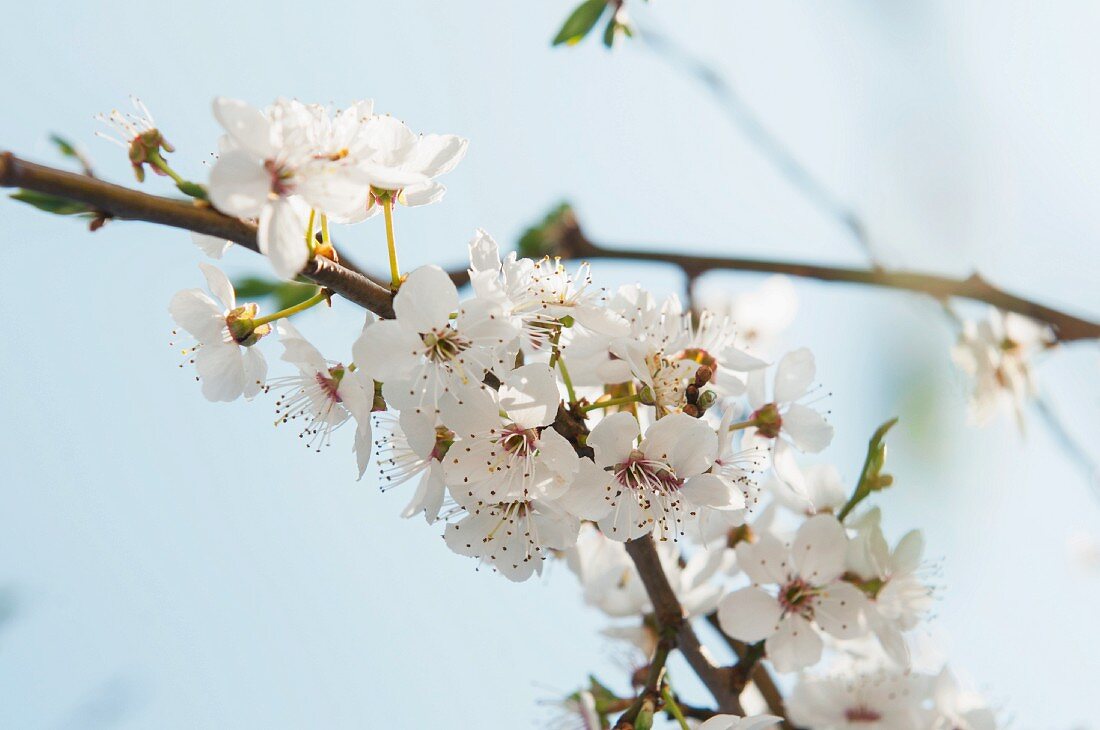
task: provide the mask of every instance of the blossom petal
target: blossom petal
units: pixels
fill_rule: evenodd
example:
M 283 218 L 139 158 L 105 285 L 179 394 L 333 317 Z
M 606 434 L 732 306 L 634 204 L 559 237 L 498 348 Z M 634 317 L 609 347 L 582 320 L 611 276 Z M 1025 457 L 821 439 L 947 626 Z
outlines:
M 746 505 L 744 492 L 737 488 L 727 480 L 715 474 L 706 473 L 694 476 L 681 488 L 680 493 L 690 502 L 696 505 L 705 506 L 715 509 L 724 510 L 744 509 Z
M 786 354 L 779 362 L 775 373 L 774 390 L 773 396 L 776 402 L 781 403 L 793 402 L 805 394 L 814 379 L 816 371 L 814 357 L 811 351 L 807 348 L 802 348 Z
M 590 458 L 580 458 L 576 475 L 568 490 L 556 500 L 557 504 L 570 513 L 582 519 L 591 520 L 600 520 L 607 516 L 613 506 L 610 497 L 613 491 L 613 483 L 609 474 L 595 465 Z
M 753 543 L 740 542 L 735 548 L 738 559 L 738 565 L 754 583 L 765 584 L 781 584 L 787 581 L 791 573 L 788 549 L 780 540 L 770 533 L 765 532 Z
M 285 198 L 269 201 L 263 208 L 259 216 L 258 239 L 260 251 L 267 256 L 276 274 L 287 279 L 293 279 L 305 266 L 309 258 L 309 251 L 306 241 L 306 222 L 299 205 Z
M 418 365 L 424 346 L 421 338 L 392 319 L 373 323 L 365 329 L 353 346 L 353 356 L 356 363 L 378 380 L 387 383 L 392 379 L 408 374 L 409 369 Z
M 450 278 L 440 267 L 433 265 L 421 266 L 410 274 L 395 295 L 393 305 L 396 318 L 403 326 L 416 333 L 423 334 L 446 328 L 451 314 L 457 310 L 459 303 L 457 290 Z
M 440 417 L 443 423 L 459 437 L 465 439 L 478 437 L 487 438 L 490 430 L 501 428 L 501 420 L 497 403 L 487 391 L 474 390 L 464 394 L 460 401 L 454 394 L 449 394 L 439 400 Z
M 271 174 L 253 156 L 241 149 L 232 149 L 221 154 L 211 171 L 208 188 L 210 199 L 215 208 L 228 215 L 244 218 L 254 218 L 259 215 L 271 192 Z
M 423 511 L 426 522 L 430 525 L 437 520 L 445 497 L 445 487 L 442 477 L 442 466 L 435 461 L 423 475 L 412 498 L 400 515 L 405 518 L 410 518 Z
M 416 207 L 431 204 L 439 201 L 444 197 L 446 190 L 444 186 L 434 181 L 427 181 L 405 186 L 399 198 L 399 202 L 408 207 Z
M 554 374 L 547 365 L 542 363 L 534 363 L 516 368 L 505 377 L 499 390 L 501 407 L 516 424 L 528 429 L 550 425 L 555 420 L 561 399 Z
M 259 110 L 243 101 L 224 97 L 215 97 L 213 104 L 213 112 L 216 119 L 235 144 L 254 157 L 262 161 L 274 157 L 275 151 L 270 139 L 271 123 Z
M 198 289 L 190 289 L 177 292 L 173 297 L 168 308 L 170 314 L 177 324 L 183 328 L 200 342 L 220 342 L 222 338 L 222 331 L 226 326 L 224 310 L 210 296 Z
M 255 346 L 244 348 L 242 355 L 244 377 L 243 394 L 245 398 L 250 400 L 261 391 L 266 380 L 267 370 L 267 363 L 261 352 Z
M 821 451 L 831 443 L 834 432 L 833 426 L 828 423 L 821 414 L 810 408 L 797 403 L 792 403 L 783 415 L 782 430 L 802 452 L 816 453 Z
M 203 396 L 212 401 L 233 401 L 242 394 L 245 378 L 245 374 L 240 347 L 234 343 L 204 344 L 196 353 L 195 362 L 197 371 L 201 381 Z
M 209 290 L 222 304 L 227 311 L 236 308 L 236 302 L 234 289 L 228 277 L 219 268 L 203 262 L 198 265 L 206 280 Z
M 782 608 L 775 597 L 757 587 L 746 587 L 729 594 L 719 602 L 717 612 L 719 624 L 725 634 L 737 640 L 753 643 L 766 639 L 777 631 L 782 615 Z
M 191 235 L 193 243 L 206 255 L 214 259 L 221 259 L 226 251 L 234 244 L 232 242 L 218 237 L 192 232 Z
M 823 641 L 808 621 L 798 614 L 789 614 L 781 621 L 777 632 L 766 640 L 765 649 L 768 657 L 777 671 L 785 673 L 801 670 L 817 663 L 821 658 L 823 650 Z
M 819 514 L 807 520 L 799 529 L 791 549 L 791 558 L 798 575 L 813 585 L 822 585 L 831 581 L 842 573 L 848 548 L 848 539 L 843 527 L 834 516 L 827 514 Z
M 421 173 L 429 177 L 436 177 L 452 170 L 464 158 L 468 144 L 468 140 L 454 135 L 427 134 L 420 137 L 405 163 L 407 169 Z
M 849 583 L 842 581 L 836 581 L 825 588 L 823 593 L 817 598 L 814 608 L 814 620 L 821 629 L 838 639 L 853 639 L 863 635 L 866 631 L 866 625 L 863 619 L 864 608 L 866 604 L 866 598 L 860 589 Z
M 625 412 L 619 412 L 606 417 L 596 425 L 588 436 L 587 445 L 594 449 L 596 466 L 602 467 L 611 466 L 624 460 L 634 447 L 634 442 L 640 433 L 640 427 L 635 416 Z

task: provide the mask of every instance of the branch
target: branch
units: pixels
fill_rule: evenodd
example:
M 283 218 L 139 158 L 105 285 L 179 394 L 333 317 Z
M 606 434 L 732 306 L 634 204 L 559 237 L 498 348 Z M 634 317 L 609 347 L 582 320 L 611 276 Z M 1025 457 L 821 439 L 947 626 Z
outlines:
M 543 235 L 548 251 L 566 258 L 647 261 L 671 264 L 681 269 L 690 280 L 713 270 L 777 273 L 829 282 L 853 283 L 923 293 L 939 299 L 962 298 L 987 303 L 1000 309 L 1017 313 L 1048 324 L 1059 341 L 1065 342 L 1100 338 L 1100 323 L 1075 316 L 1007 292 L 989 283 L 976 273 L 965 279 L 955 279 L 940 275 L 907 271 L 894 271 L 878 268 L 862 269 L 763 259 L 682 254 L 679 250 L 655 251 L 624 247 L 607 247 L 594 243 L 584 234 L 571 210 L 567 208 L 561 211 L 552 225 L 544 224 Z
M 722 630 L 717 618 L 717 613 L 712 612 L 706 616 L 706 621 L 713 626 L 738 657 L 739 663 L 733 668 L 741 674 L 747 674 L 747 670 L 751 670 L 751 680 L 763 697 L 771 713 L 783 719 L 781 727 L 789 729 L 793 727 L 788 718 L 784 699 L 774 679 L 766 666 L 759 662 L 759 657 L 753 658 L 750 654 L 750 648 L 742 642 L 733 639 L 727 635 Z M 739 662 L 745 662 L 744 666 Z
M 144 221 L 188 230 L 228 240 L 258 253 L 257 229 L 254 224 L 222 214 L 209 207 L 197 205 L 191 202 L 156 196 L 129 189 L 94 178 L 25 161 L 8 152 L 1 152 L 0 157 L 0 187 L 17 187 L 66 198 L 86 204 L 97 211 L 117 219 Z M 302 276 L 385 318 L 393 317 L 391 292 L 361 273 L 319 256 L 309 262 Z
M 643 537 L 625 543 L 626 550 L 633 561 L 652 603 L 659 629 L 675 632 L 675 644 L 695 672 L 717 701 L 719 712 L 742 714 L 738 695 L 734 690 L 730 671 L 715 665 L 684 614 L 683 609 L 665 574 L 651 534 Z

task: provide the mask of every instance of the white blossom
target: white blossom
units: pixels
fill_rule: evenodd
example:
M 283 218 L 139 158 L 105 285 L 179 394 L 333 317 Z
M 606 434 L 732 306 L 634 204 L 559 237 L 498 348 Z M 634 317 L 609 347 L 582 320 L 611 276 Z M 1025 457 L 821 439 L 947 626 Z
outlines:
M 760 534 L 755 543 L 740 542 L 736 547 L 738 565 L 754 583 L 723 598 L 718 608 L 718 619 L 724 632 L 735 639 L 751 643 L 764 640 L 767 656 L 779 672 L 795 671 L 811 666 L 820 660 L 824 646 L 820 631 L 840 639 L 858 638 L 866 629 L 863 613 L 866 600 L 860 589 L 842 580 L 848 540 L 841 524 L 832 515 L 818 515 L 807 520 L 798 531 L 792 544 L 788 546 L 769 533 Z M 761 586 L 771 586 L 771 592 Z
M 178 292 L 170 302 L 169 311 L 176 323 L 194 337 L 198 344 L 184 353 L 192 354 L 204 396 L 213 401 L 233 401 L 242 395 L 250 399 L 260 392 L 266 379 L 267 365 L 263 355 L 253 347 L 260 338 L 270 332 L 270 325 L 253 326 L 251 322 L 259 314 L 257 305 L 250 303 L 238 306 L 233 286 L 223 272 L 209 264 L 199 264 L 213 298 L 199 289 L 189 289 Z

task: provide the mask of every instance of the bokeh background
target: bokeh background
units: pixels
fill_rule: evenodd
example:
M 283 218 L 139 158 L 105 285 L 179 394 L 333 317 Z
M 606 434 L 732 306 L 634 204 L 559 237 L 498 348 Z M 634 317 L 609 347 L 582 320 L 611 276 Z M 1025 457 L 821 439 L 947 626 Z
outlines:
M 2 203 L 0 325 L 0 726 L 15 728 L 509 728 L 539 726 L 552 714 L 542 703 L 579 686 L 589 670 L 618 683 L 623 670 L 562 566 L 552 566 L 546 579 L 516 586 L 447 551 L 434 528 L 397 518 L 408 492 L 380 493 L 372 477 L 356 483 L 349 431 L 324 455 L 307 452 L 292 432 L 274 428 L 271 402 L 208 404 L 169 343 L 168 299 L 175 290 L 199 285 L 198 254 L 184 232 L 114 222 L 96 234 L 14 203 Z M 571 200 L 591 237 L 604 242 L 855 264 L 865 260 L 844 229 L 805 201 L 695 83 L 638 42 L 606 53 L 595 37 L 575 49 L 549 48 L 573 2 L 193 2 L 185 3 L 8 3 L 0 52 L 0 147 L 43 161 L 56 160 L 47 132 L 81 141 L 103 175 L 126 182 L 130 173 L 121 151 L 95 138 L 93 116 L 140 94 L 176 147 L 176 168 L 198 179 L 218 134 L 208 103 L 218 93 L 263 104 L 280 95 L 340 104 L 365 96 L 420 130 L 461 133 L 472 140 L 443 203 L 398 215 L 403 264 L 459 263 L 476 225 L 509 243 L 559 199 Z M 710 61 L 811 171 L 862 213 L 886 263 L 960 275 L 978 269 L 995 283 L 1076 312 L 1100 316 L 1100 95 L 1100 6 L 1087 2 L 766 3 L 666 0 L 635 12 L 640 21 Z M 965 384 L 949 365 L 952 334 L 937 306 L 908 295 L 799 281 L 800 315 L 786 342 L 815 349 L 838 437 L 825 456 L 854 480 L 871 430 L 892 414 L 903 419 L 889 441 L 898 486 L 880 498 L 893 539 L 912 526 L 924 528 L 941 595 L 934 632 L 954 661 L 1019 728 L 1096 728 L 1100 573 L 1066 547 L 1069 539 L 1100 535 L 1096 480 L 1035 417 L 1023 437 L 1008 420 L 978 431 L 964 425 Z M 1038 370 L 1043 390 L 1077 440 L 1100 453 L 1100 359 L 1096 345 L 1076 345 L 1047 356 Z M 300 326 L 334 358 L 346 358 L 361 315 L 342 303 L 329 314 L 303 316 Z M 660 292 L 681 290 L 679 274 L 663 267 L 602 263 L 596 274 L 608 286 L 638 280 Z M 384 266 L 383 229 L 375 220 L 340 235 L 358 260 Z M 737 292 L 760 284 L 757 276 L 707 276 L 708 291 Z M 265 273 L 261 259 L 239 250 L 225 262 L 232 274 Z M 171 193 L 158 178 L 144 188 Z

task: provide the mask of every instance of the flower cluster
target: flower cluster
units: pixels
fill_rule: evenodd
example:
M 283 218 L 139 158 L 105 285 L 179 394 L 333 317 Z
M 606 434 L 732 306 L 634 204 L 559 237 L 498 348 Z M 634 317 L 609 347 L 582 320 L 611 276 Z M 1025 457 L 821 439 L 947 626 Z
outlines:
M 415 205 L 439 201 L 443 190 L 434 179 L 456 166 L 467 142 L 453 135 L 414 136 L 405 125 L 361 102 L 341 111 L 282 99 L 263 113 L 241 102 L 218 99 L 214 111 L 226 132 L 209 183 L 209 201 L 222 212 L 258 221 L 260 246 L 278 273 L 291 278 L 314 256 L 334 257 L 328 222 L 356 223 L 383 209 L 394 291 L 392 319 L 370 317 L 348 341 L 349 360 L 329 360 L 289 322 L 289 317 L 328 299 L 325 291 L 284 310 L 262 316 L 256 303 L 239 304 L 229 280 L 214 267 L 203 264 L 211 296 L 197 289 L 177 293 L 170 314 L 197 342 L 185 351 L 209 399 L 227 401 L 277 390 L 276 424 L 298 423 L 303 441 L 321 450 L 341 426 L 354 421 L 358 475 L 375 462 L 384 490 L 409 483 L 410 500 L 402 515 L 441 524 L 446 546 L 519 582 L 541 573 L 546 559 L 562 556 L 581 581 L 585 600 L 614 618 L 634 617 L 608 632 L 649 654 L 657 643 L 652 622 L 635 620 L 654 610 L 623 543 L 653 536 L 667 577 L 689 617 L 710 616 L 728 637 L 759 652 L 776 672 L 789 673 L 873 656 L 876 669 L 805 676 L 791 698 L 791 718 L 804 727 L 991 728 L 994 717 L 970 696 L 962 698 L 944 673 L 935 678 L 913 672 L 908 636 L 929 614 L 934 598 L 919 532 L 911 532 L 889 547 L 876 509 L 852 512 L 867 493 L 891 484 L 876 466 L 854 492 L 845 487 L 836 468 L 798 462 L 829 447 L 834 432 L 821 406 L 814 355 L 803 347 L 774 358 L 769 346 L 794 309 L 789 286 L 772 280 L 763 294 L 738 300 L 737 314 L 755 323 L 749 338 L 720 310 L 690 311 L 674 295 L 661 299 L 635 284 L 610 291 L 595 286 L 588 265 L 569 268 L 557 259 L 530 260 L 502 250 L 487 233 L 478 230 L 468 245 L 470 294 L 464 298 L 450 275 L 434 265 L 400 273 L 392 227 L 393 202 Z M 293 373 L 270 380 L 259 345 L 277 337 Z M 711 718 L 704 727 L 767 727 L 775 718 L 739 719 L 729 715 Z M 572 702 L 591 717 L 599 702 Z M 1001 344 L 1001 371 L 1010 351 Z

